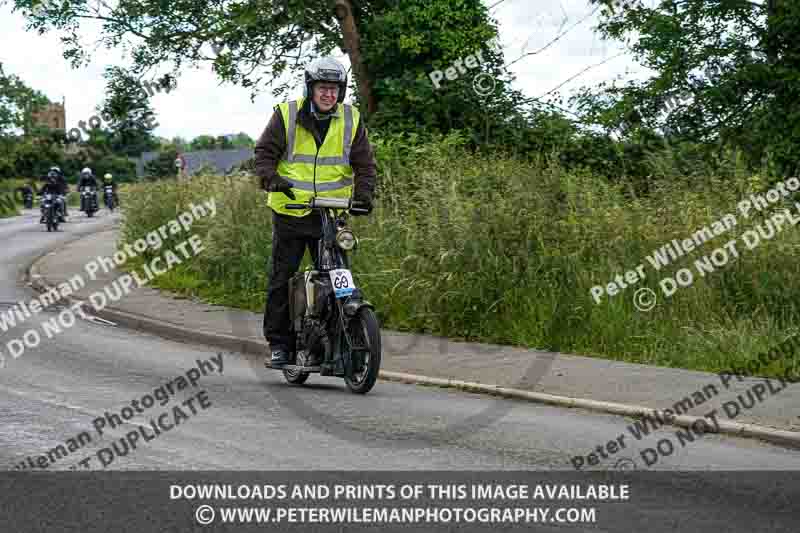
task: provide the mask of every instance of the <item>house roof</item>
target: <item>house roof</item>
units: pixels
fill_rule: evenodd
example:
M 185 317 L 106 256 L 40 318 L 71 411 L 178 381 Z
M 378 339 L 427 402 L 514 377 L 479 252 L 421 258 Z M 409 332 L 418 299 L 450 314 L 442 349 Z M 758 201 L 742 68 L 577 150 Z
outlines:
M 205 164 L 211 165 L 219 173 L 227 173 L 235 166 L 253 157 L 254 155 L 254 150 L 250 148 L 241 148 L 243 149 L 221 150 L 203 150 L 181 153 L 186 162 L 186 171 L 188 175 L 192 175 Z M 137 158 L 131 158 L 136 164 L 136 172 L 139 177 L 144 176 L 144 168 L 145 164 L 157 158 L 160 152 L 144 152 Z

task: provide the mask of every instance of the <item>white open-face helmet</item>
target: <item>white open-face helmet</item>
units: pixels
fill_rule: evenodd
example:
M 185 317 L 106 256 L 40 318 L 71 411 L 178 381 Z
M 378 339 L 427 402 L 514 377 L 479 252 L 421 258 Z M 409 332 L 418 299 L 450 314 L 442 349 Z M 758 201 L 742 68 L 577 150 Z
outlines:
M 92 171 L 90 168 L 86 167 L 82 169 L 81 174 L 82 175 L 92 175 Z
M 338 84 L 339 88 L 337 101 L 340 103 L 344 100 L 347 88 L 347 72 L 344 66 L 337 60 L 331 57 L 326 57 L 315 60 L 305 68 L 305 85 L 304 96 L 307 98 L 311 96 L 313 92 L 313 84 L 317 82 L 329 82 Z

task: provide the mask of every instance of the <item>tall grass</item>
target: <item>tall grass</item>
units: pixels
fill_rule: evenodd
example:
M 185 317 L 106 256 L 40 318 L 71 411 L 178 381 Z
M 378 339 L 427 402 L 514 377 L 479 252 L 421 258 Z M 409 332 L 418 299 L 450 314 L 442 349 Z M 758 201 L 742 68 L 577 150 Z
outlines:
M 25 184 L 25 180 L 19 179 L 2 179 L 0 182 L 0 218 L 7 218 L 19 215 L 22 205 L 21 198 L 15 193 L 15 189 Z
M 624 183 L 615 185 L 583 172 L 567 172 L 556 166 L 504 157 L 471 154 L 452 139 L 418 148 L 391 142 L 376 143 L 381 179 L 377 209 L 370 218 L 352 219 L 361 245 L 353 260 L 357 281 L 377 308 L 384 327 L 643 363 L 713 371 L 740 364 L 797 332 L 800 268 L 795 260 L 800 237 L 793 226 L 751 251 L 737 244 L 741 257 L 701 279 L 692 263 L 758 222 L 739 217 L 735 206 L 743 197 L 768 187 L 764 179 L 733 169 L 724 176 L 669 181 L 648 198 L 636 197 Z M 208 251 L 155 281 L 160 287 L 216 303 L 262 311 L 267 280 L 271 237 L 270 213 L 252 178 L 200 177 L 184 185 L 173 182 L 133 186 L 125 204 L 124 238 L 130 241 L 163 224 L 193 202 L 217 197 L 218 216 L 198 229 Z M 740 222 L 729 234 L 722 235 L 658 273 L 644 258 L 672 239 L 683 240 L 729 212 Z M 597 305 L 589 291 L 644 263 L 646 279 Z M 657 281 L 683 267 L 693 269 L 696 282 L 666 299 Z M 638 311 L 632 302 L 636 289 L 651 287 L 660 302 L 649 312 Z M 766 376 L 800 367 L 800 358 L 794 355 L 758 373 Z

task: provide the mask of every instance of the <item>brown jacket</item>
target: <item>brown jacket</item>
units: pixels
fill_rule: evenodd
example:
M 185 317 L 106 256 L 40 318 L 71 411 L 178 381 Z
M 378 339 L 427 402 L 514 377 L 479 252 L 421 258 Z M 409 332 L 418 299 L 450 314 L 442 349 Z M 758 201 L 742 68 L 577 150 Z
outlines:
M 255 148 L 255 163 L 256 173 L 261 179 L 261 185 L 264 190 L 268 190 L 277 171 L 278 164 L 285 154 L 286 150 L 286 130 L 284 126 L 282 114 L 276 106 L 270 121 L 258 141 Z M 377 178 L 376 165 L 373 150 L 369 142 L 366 128 L 361 120 L 358 125 L 353 143 L 351 147 L 350 162 L 354 172 L 354 198 L 359 199 L 366 197 L 372 200 Z M 319 122 L 310 111 L 310 99 L 306 99 L 303 105 L 298 111 L 297 120 L 298 124 L 312 133 L 319 149 L 323 141 Z

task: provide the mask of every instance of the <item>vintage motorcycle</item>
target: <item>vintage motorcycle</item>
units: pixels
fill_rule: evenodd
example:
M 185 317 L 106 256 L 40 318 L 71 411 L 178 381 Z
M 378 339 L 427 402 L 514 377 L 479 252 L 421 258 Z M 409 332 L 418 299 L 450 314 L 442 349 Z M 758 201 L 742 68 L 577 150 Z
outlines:
M 115 201 L 114 196 L 113 189 L 112 185 L 104 185 L 104 201 L 106 206 L 109 210 L 113 212 L 115 208 Z
M 83 187 L 81 191 L 81 211 L 85 212 L 88 217 L 92 217 L 99 210 L 96 189 L 92 187 Z
M 354 282 L 347 253 L 357 248 L 357 240 L 347 225 L 345 213 L 367 213 L 350 199 L 314 197 L 308 204 L 287 204 L 286 209 L 311 209 L 320 211 L 323 233 L 319 242 L 313 268 L 297 274 L 289 281 L 289 305 L 294 346 L 290 347 L 291 357 L 290 364 L 281 366 L 286 380 L 292 384 L 302 385 L 313 372 L 324 376 L 343 377 L 349 390 L 363 395 L 372 389 L 377 379 L 381 362 L 381 339 L 379 325 L 373 305 L 366 301 Z
M 47 225 L 47 232 L 58 231 L 60 212 L 60 203 L 61 201 L 59 197 L 51 193 L 45 193 L 42 198 L 42 205 L 44 217 L 44 223 Z

